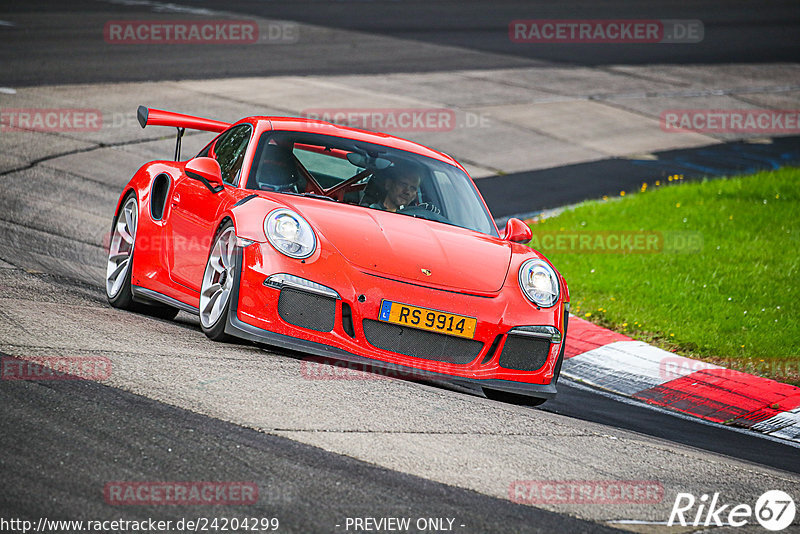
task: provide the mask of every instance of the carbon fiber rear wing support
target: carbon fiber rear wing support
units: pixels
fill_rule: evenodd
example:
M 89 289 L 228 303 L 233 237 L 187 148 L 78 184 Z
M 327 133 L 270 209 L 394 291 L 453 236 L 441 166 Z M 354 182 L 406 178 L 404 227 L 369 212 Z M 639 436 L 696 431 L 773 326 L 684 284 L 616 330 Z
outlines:
M 183 138 L 186 128 L 219 133 L 227 129 L 230 125 L 229 123 L 166 111 L 154 109 L 150 109 L 144 106 L 139 106 L 137 110 L 137 119 L 143 129 L 148 125 L 155 126 L 172 126 L 177 128 L 177 134 L 175 154 L 175 160 L 179 162 L 182 136 Z
M 177 129 L 176 145 L 175 152 L 175 161 L 180 161 L 181 141 L 185 131 L 185 128 L 179 127 Z

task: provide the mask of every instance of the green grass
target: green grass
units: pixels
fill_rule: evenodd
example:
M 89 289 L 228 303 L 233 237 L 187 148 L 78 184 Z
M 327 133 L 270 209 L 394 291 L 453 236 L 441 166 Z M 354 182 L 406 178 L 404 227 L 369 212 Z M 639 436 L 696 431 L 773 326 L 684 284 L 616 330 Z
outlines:
M 541 250 L 565 276 L 570 289 L 573 314 L 679 354 L 800 385 L 800 168 L 786 168 L 752 175 L 688 183 L 678 180 L 647 187 L 610 200 L 590 201 L 531 226 Z M 563 234 L 568 235 L 599 231 L 655 231 L 664 237 L 664 249 L 654 253 L 589 253 L 542 247 L 543 235 Z M 693 237 L 692 247 L 681 248 L 681 237 Z

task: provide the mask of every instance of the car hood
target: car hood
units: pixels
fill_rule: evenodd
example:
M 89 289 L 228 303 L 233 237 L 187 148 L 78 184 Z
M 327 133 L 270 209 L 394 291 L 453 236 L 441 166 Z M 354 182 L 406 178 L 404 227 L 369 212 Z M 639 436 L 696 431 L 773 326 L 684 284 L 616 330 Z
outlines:
M 383 211 L 311 199 L 296 198 L 287 202 L 310 222 L 323 238 L 337 249 L 348 262 L 365 272 L 389 278 L 456 289 L 460 291 L 488 293 L 499 291 L 504 284 L 511 258 L 511 245 L 501 239 L 458 227 Z

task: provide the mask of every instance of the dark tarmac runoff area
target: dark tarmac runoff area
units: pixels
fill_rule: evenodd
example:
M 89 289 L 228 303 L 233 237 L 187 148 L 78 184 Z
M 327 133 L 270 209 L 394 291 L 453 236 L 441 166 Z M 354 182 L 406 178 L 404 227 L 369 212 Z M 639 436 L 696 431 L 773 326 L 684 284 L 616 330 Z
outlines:
M 703 1 L 687 3 L 664 1 L 586 3 L 582 2 L 474 1 L 340 1 L 336 2 L 300 1 L 285 2 L 241 0 L 172 3 L 77 0 L 68 4 L 47 0 L 5 3 L 0 12 L 18 20 L 14 26 L 0 26 L 0 61 L 4 65 L 2 83 L 7 86 L 65 83 L 222 78 L 248 76 L 438 72 L 461 69 L 491 69 L 528 66 L 595 66 L 617 65 L 794 62 L 800 55 L 800 5 L 794 1 L 773 1 L 756 4 L 745 0 L 727 2 Z M 252 48 L 247 45 L 208 46 L 199 54 L 189 54 L 187 46 L 139 47 L 104 43 L 103 29 L 108 21 L 158 18 L 183 20 L 217 15 L 251 17 L 294 22 L 343 33 L 300 28 L 304 38 L 289 46 Z M 518 44 L 509 39 L 509 26 L 514 20 L 575 18 L 611 20 L 701 20 L 703 25 L 703 40 L 697 43 L 613 44 L 552 43 Z M 405 40 L 403 47 L 370 42 L 371 35 Z

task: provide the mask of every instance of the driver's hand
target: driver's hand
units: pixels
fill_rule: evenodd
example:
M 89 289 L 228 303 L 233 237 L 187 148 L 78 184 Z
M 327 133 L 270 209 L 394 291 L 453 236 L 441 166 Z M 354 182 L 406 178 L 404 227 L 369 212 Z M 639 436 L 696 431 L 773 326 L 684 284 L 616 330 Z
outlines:
M 417 206 L 418 207 L 432 212 L 435 214 L 440 215 L 441 211 L 438 207 L 433 204 L 429 203 L 422 203 Z

